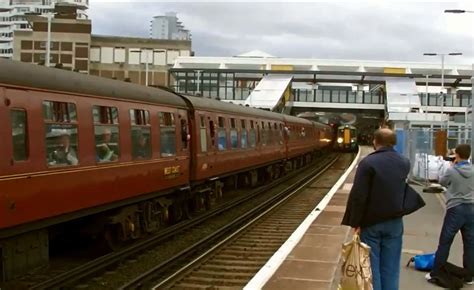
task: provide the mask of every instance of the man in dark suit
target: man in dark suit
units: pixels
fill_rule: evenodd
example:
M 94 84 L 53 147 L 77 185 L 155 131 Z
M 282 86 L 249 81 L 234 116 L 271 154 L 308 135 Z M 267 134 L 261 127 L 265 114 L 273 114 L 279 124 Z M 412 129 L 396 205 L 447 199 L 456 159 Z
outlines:
M 403 221 L 400 215 L 400 206 L 403 202 L 406 184 L 406 180 L 410 170 L 410 161 L 395 151 L 393 147 L 396 143 L 396 134 L 389 129 L 380 129 L 375 132 L 373 144 L 375 151 L 362 160 L 358 166 L 342 223 L 353 228 L 355 233 L 360 233 L 361 241 L 371 246 L 371 264 L 374 290 L 397 290 L 399 286 L 400 263 L 402 246 L 403 226 Z

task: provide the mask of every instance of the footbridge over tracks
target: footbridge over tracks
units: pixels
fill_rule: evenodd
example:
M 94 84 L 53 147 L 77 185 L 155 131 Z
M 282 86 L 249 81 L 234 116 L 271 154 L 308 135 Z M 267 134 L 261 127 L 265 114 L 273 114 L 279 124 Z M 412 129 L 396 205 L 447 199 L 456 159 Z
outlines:
M 178 57 L 170 71 L 169 86 L 180 93 L 193 94 L 208 98 L 214 98 L 237 104 L 245 104 L 249 95 L 254 94 L 249 100 L 253 106 L 261 107 L 266 106 L 269 110 L 276 107 L 280 96 L 271 99 L 270 103 L 262 97 L 266 104 L 256 104 L 263 92 L 256 93 L 257 87 L 263 78 L 262 86 L 266 79 L 278 76 L 292 76 L 291 89 L 293 98 L 291 114 L 296 114 L 308 111 L 321 111 L 358 113 L 385 113 L 387 99 L 385 86 L 388 78 L 403 79 L 408 86 L 401 94 L 411 93 L 415 81 L 423 111 L 440 113 L 441 109 L 440 87 L 445 87 L 444 113 L 463 114 L 470 102 L 472 69 L 471 65 L 447 64 L 444 69 L 444 75 L 439 63 L 402 62 L 366 60 L 320 59 L 288 58 L 276 57 L 263 53 L 252 52 L 234 57 Z M 392 92 L 397 89 L 388 89 Z

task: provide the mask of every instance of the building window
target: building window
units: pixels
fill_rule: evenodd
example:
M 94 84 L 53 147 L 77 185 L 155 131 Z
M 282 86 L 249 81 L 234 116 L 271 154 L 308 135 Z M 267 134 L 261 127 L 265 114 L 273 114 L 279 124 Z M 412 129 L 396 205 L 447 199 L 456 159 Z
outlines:
M 176 156 L 176 139 L 175 122 L 175 118 L 173 113 L 167 112 L 159 112 L 160 126 L 160 152 L 162 157 Z
M 119 48 L 114 48 L 114 62 L 117 63 L 125 63 L 125 55 L 126 51 L 125 48 L 121 47 L 117 47 Z
M 75 62 L 75 69 L 76 69 L 80 71 L 88 71 L 88 61 L 86 60 L 82 60 L 76 59 Z
M 62 42 L 60 43 L 61 51 L 72 51 L 72 42 Z
M 116 107 L 98 106 L 93 106 L 92 112 L 93 112 L 94 129 L 96 149 L 96 159 L 97 163 L 118 161 L 119 157 L 119 126 L 118 111 Z
M 90 61 L 93 62 L 100 62 L 101 57 L 100 59 L 101 52 L 100 47 L 91 47 L 90 52 Z
M 132 153 L 133 159 L 150 159 L 152 150 L 151 149 L 151 128 L 149 118 L 149 112 L 146 110 L 133 109 L 130 110 L 132 130 L 131 134 L 132 148 Z
M 26 62 L 31 63 L 33 61 L 33 57 L 32 53 L 21 53 L 20 55 L 20 59 L 22 62 Z
M 22 40 L 21 43 L 21 49 L 24 50 L 31 50 L 33 47 L 33 43 L 32 41 L 28 41 Z
M 27 160 L 29 156 L 28 147 L 27 122 L 27 112 L 23 109 L 15 108 L 10 111 L 10 116 L 12 133 L 13 155 L 13 161 L 22 161 Z
M 78 165 L 79 161 L 77 151 L 77 137 L 78 133 L 77 128 L 77 116 L 75 104 L 63 102 L 43 101 L 43 113 L 46 131 L 45 133 L 46 139 L 46 151 L 47 165 L 51 167 L 60 166 L 67 166 Z

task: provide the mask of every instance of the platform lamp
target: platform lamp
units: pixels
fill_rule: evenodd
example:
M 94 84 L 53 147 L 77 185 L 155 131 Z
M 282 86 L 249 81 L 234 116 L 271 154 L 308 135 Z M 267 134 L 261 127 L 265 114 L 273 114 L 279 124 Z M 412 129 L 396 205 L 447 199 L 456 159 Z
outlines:
M 444 120 L 444 110 L 445 96 L 444 92 L 445 88 L 444 79 L 444 71 L 445 57 L 448 56 L 459 56 L 463 54 L 459 52 L 443 53 L 435 53 L 431 52 L 429 53 L 425 53 L 422 55 L 427 56 L 440 56 L 441 58 L 441 93 L 440 91 L 441 107 L 442 128 L 444 131 L 445 124 L 443 118 Z M 447 153 L 445 152 L 444 151 L 443 156 Z M 446 132 L 449 131 L 448 129 Z M 447 143 L 447 138 L 446 141 Z
M 472 152 L 474 148 L 474 64 L 472 64 L 471 88 L 471 139 L 471 162 L 474 161 L 474 152 Z M 474 13 L 474 10 L 451 9 L 450 9 L 448 9 L 443 12 L 447 13 L 460 14 L 470 13 L 470 14 Z
M 149 65 L 148 67 L 149 61 L 149 49 L 141 49 L 137 50 L 130 50 L 130 52 L 136 53 L 140 53 L 140 59 L 144 51 L 145 53 L 145 86 L 148 86 L 149 84 L 148 76 L 149 70 Z

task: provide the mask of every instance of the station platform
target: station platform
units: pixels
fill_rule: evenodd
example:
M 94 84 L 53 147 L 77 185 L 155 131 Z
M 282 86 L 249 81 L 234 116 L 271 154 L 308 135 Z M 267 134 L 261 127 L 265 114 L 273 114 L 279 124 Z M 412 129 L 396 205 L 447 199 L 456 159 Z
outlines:
M 251 280 L 244 289 L 313 289 L 336 290 L 340 279 L 341 255 L 341 247 L 344 242 L 351 239 L 350 227 L 340 225 L 345 209 L 346 202 L 351 188 L 358 162 L 373 150 L 368 147 L 361 147 L 358 156 L 346 173 L 338 181 L 327 195 L 328 200 L 323 200 L 293 234 Z M 445 210 L 444 199 L 442 194 L 422 193 L 422 187 L 414 186 L 422 195 L 427 205 L 417 212 L 404 218 L 405 226 L 401 266 L 400 289 L 442 289 L 425 281 L 425 273 L 404 266 L 413 255 L 435 251 L 437 246 Z M 450 254 L 450 261 L 458 265 L 462 265 L 462 243 L 458 234 Z M 463 289 L 474 289 L 474 286 L 467 286 Z

